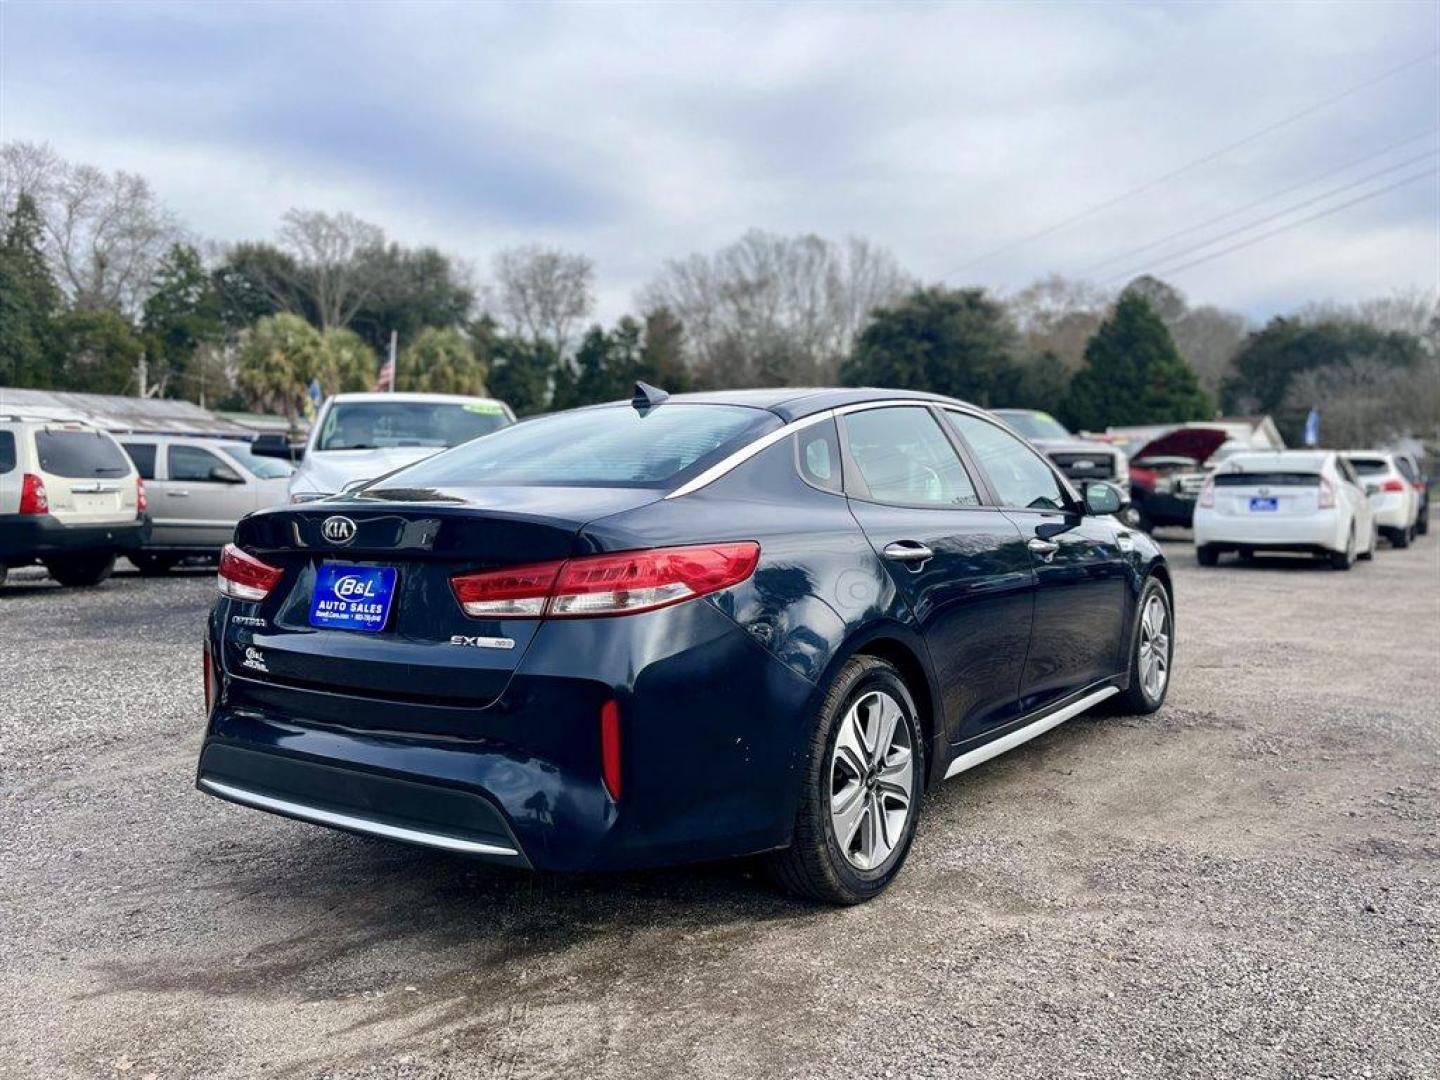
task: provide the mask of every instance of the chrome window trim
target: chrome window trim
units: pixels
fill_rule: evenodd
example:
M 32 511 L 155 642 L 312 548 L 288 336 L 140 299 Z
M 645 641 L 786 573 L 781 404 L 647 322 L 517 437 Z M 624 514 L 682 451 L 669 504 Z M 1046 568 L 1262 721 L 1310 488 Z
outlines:
M 927 407 L 937 405 L 963 412 L 970 411 L 954 403 L 917 398 L 878 399 L 835 407 L 785 423 L 778 429 L 758 438 L 735 451 L 722 460 L 664 496 L 665 500 L 678 498 L 703 488 L 721 478 L 754 456 L 792 435 L 825 420 L 871 409 L 904 405 Z M 981 415 L 978 411 L 970 415 Z
M 461 853 L 494 856 L 518 856 L 520 852 L 510 847 L 465 839 L 427 831 L 402 827 L 273 797 L 206 778 L 200 778 L 200 785 L 219 795 L 237 802 L 307 821 L 424 846 Z

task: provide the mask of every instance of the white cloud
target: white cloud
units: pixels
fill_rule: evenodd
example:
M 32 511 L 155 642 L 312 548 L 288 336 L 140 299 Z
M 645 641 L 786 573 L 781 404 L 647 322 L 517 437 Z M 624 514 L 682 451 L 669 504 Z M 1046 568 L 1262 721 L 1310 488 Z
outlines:
M 7 5 L 0 9 L 0 124 L 4 137 L 49 140 L 67 157 L 144 173 L 197 234 L 225 239 L 270 235 L 288 205 L 346 208 L 382 224 L 398 240 L 434 243 L 485 268 L 499 246 L 536 241 L 591 253 L 599 265 L 604 316 L 616 316 L 661 260 L 730 242 L 747 228 L 861 235 L 890 247 L 917 275 L 1012 288 L 1049 270 L 1072 271 L 1438 124 L 1440 63 L 1432 59 L 1113 209 L 970 266 L 970 262 L 1417 55 L 1436 38 L 1440 9 L 1426 5 L 1356 3 L 1320 5 L 873 5 L 240 6 Z M 1263 315 L 1310 299 L 1345 298 L 1436 282 L 1437 185 L 1431 180 L 1177 276 L 1191 296 Z

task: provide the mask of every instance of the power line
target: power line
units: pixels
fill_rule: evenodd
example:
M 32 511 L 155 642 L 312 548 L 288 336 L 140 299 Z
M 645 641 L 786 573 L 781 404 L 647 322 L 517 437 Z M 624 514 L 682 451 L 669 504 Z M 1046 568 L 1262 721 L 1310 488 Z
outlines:
M 1348 183 L 1336 187 L 1230 230 L 1211 236 L 1198 244 L 1171 252 L 1162 257 L 1162 261 L 1181 258 L 1211 246 L 1216 243 L 1244 233 L 1290 214 L 1394 172 L 1401 170 L 1440 153 L 1440 147 L 1373 172 Z M 1148 264 L 1139 264 L 1134 269 L 1107 279 L 1106 284 L 1130 278 L 1148 269 Z
M 1415 181 L 1440 174 L 1440 168 L 1431 168 L 1402 179 L 1396 182 L 1324 210 L 1195 260 L 1159 270 L 1156 274 L 1168 277 L 1180 272 L 1254 245 L 1272 237 L 1388 193 Z
M 1404 146 L 1440 132 L 1439 128 L 1425 130 L 1378 150 L 1366 154 L 1295 184 L 1271 192 L 1248 203 L 1126 251 L 1106 258 L 1075 271 L 1074 276 L 1082 279 L 1104 266 L 1130 258 L 1238 215 L 1278 198 L 1347 171 L 1356 166 L 1384 156 Z
M 1282 128 L 1382 82 L 1404 71 L 1440 55 L 1440 49 L 1434 49 L 1387 70 L 1364 82 L 1357 84 L 1265 126 L 1162 175 L 1085 209 L 1058 222 L 984 253 L 943 275 L 947 278 L 998 255 L 1054 233 L 1135 196 L 1149 191 L 1195 168 L 1213 161 L 1234 150 L 1258 140 Z

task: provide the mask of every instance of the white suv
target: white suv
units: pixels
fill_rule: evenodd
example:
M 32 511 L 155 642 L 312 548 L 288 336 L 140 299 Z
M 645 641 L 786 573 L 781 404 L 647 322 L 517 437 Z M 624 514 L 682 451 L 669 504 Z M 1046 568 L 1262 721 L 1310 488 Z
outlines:
M 1343 455 L 1354 468 L 1370 497 L 1370 504 L 1380 531 L 1397 549 L 1407 547 L 1416 534 L 1420 505 L 1420 495 L 1414 483 L 1403 474 L 1394 454 L 1376 451 L 1351 451 Z
M 0 584 L 10 567 L 42 562 L 56 581 L 65 586 L 94 586 L 111 574 L 117 555 L 139 547 L 148 528 L 143 486 L 134 465 L 111 435 L 80 422 L 0 413 Z

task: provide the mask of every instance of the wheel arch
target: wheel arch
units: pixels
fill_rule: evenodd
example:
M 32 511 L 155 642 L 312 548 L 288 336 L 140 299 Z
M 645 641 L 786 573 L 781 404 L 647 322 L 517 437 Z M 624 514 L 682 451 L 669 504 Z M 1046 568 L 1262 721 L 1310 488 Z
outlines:
M 926 748 L 926 788 L 930 787 L 937 778 L 937 763 L 942 762 L 945 747 L 940 744 L 945 732 L 944 718 L 936 713 L 942 700 L 927 650 L 922 640 L 909 629 L 898 623 L 882 623 L 853 634 L 831 659 L 818 686 L 818 692 L 822 694 L 842 665 L 855 656 L 872 656 L 885 661 L 895 667 L 914 698 L 919 715 L 922 738 Z

